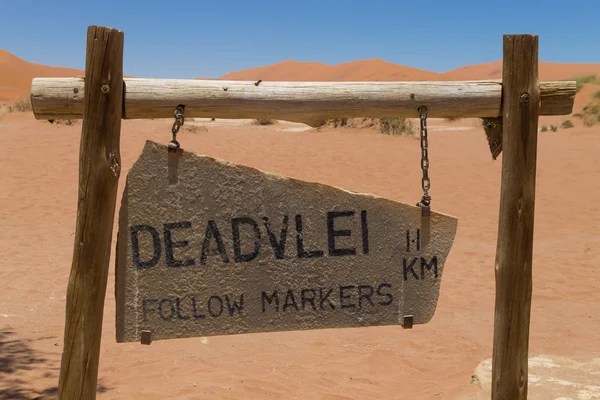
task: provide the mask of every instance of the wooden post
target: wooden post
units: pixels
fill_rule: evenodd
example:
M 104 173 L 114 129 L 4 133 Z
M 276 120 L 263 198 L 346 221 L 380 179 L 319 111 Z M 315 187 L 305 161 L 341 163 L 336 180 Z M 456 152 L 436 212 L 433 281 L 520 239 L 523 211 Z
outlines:
M 505 35 L 503 43 L 503 150 L 499 225 L 495 268 L 496 280 L 496 293 L 493 350 L 492 400 L 527 400 L 529 331 L 532 287 L 532 261 L 538 120 L 540 105 L 540 94 L 538 78 L 538 35 Z
M 120 172 L 120 132 L 123 102 L 123 52 L 124 34 L 117 30 L 103 27 L 89 26 L 87 33 L 85 84 L 85 94 L 79 164 L 79 180 L 78 203 L 74 249 L 66 300 L 66 314 L 64 343 L 59 382 L 58 399 L 81 399 L 92 400 L 96 398 L 98 368 L 104 304 L 109 266 L 116 197 Z

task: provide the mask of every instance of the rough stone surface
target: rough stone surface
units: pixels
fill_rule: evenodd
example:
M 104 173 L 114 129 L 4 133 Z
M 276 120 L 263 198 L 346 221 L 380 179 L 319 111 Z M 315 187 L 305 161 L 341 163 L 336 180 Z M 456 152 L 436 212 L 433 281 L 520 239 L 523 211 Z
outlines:
M 456 218 L 432 212 L 428 226 L 422 224 L 420 208 L 365 194 L 359 194 L 321 184 L 292 179 L 188 152 L 168 153 L 166 146 L 147 141 L 143 153 L 128 174 L 120 214 L 116 267 L 117 342 L 141 341 L 143 331 L 150 331 L 150 340 L 275 331 L 405 324 L 405 315 L 412 315 L 414 324 L 428 323 L 435 312 L 445 260 L 453 244 L 457 226 Z
M 574 359 L 563 357 L 543 355 L 529 358 L 528 373 L 528 399 L 533 400 L 589 400 L 600 399 L 600 358 L 586 359 Z M 472 381 L 482 389 L 482 396 L 489 399 L 489 394 L 491 390 L 492 369 L 492 359 L 483 360 L 476 368 Z

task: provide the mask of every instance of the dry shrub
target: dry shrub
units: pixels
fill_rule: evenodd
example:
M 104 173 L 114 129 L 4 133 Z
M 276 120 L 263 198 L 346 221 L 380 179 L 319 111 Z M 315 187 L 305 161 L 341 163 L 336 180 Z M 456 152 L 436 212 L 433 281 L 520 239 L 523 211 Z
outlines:
M 254 119 L 253 123 L 256 125 L 270 125 L 275 124 L 275 120 L 271 119 L 267 119 L 263 118 L 264 119 Z
M 583 119 L 584 126 L 589 127 L 593 126 L 600 123 L 600 99 L 594 99 L 584 107 L 583 112 L 577 115 L 578 116 Z
M 366 128 L 370 128 L 376 125 L 376 121 L 372 118 L 353 118 L 339 117 L 337 118 L 329 119 L 324 122 L 320 127 L 328 126 L 335 128 L 341 127 L 362 129 Z
M 32 110 L 32 106 L 29 100 L 24 99 L 20 99 L 8 107 L 8 111 L 9 113 L 14 112 L 31 112 Z
M 397 136 L 414 136 L 415 132 L 411 121 L 400 117 L 389 117 L 385 118 L 340 118 L 328 119 L 321 127 L 327 126 L 335 128 L 343 127 L 344 128 L 369 129 L 376 128 L 379 133 Z
M 541 132 L 546 132 L 548 130 L 547 126 L 543 125 L 541 128 Z
M 567 129 L 575 127 L 571 120 L 566 120 L 562 122 L 560 126 L 562 130 L 563 129 Z
M 445 118 L 446 121 L 451 122 L 455 122 L 462 119 L 463 118 L 453 117 L 449 117 Z
M 379 131 L 380 133 L 398 136 L 414 136 L 414 131 L 413 126 L 411 122 L 405 118 L 397 117 L 389 117 L 385 118 L 379 118 L 380 126 Z
M 597 79 L 596 75 L 586 75 L 582 76 L 579 76 L 572 79 L 576 82 L 576 85 L 577 91 L 581 90 L 581 89 L 585 84 L 590 83 L 596 83 L 600 82 Z
M 347 126 L 348 124 L 349 119 L 347 118 L 334 118 L 336 119 L 331 119 L 327 121 L 327 124 L 330 124 L 337 128 L 338 126 L 341 127 Z
M 551 125 L 551 128 L 552 132 L 556 132 L 558 130 L 558 126 L 556 125 Z

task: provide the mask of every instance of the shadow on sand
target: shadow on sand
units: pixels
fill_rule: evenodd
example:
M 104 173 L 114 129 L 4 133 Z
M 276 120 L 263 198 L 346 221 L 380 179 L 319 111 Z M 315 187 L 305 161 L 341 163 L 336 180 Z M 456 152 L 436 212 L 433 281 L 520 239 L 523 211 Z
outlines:
M 57 382 L 60 368 L 60 358 L 53 357 L 47 358 L 44 353 L 34 350 L 31 345 L 34 340 L 19 338 L 13 330 L 3 329 L 0 332 L 0 400 L 37 400 L 56 399 L 58 394 L 58 386 L 54 385 L 50 387 L 40 389 L 34 380 L 24 380 L 18 372 L 39 370 L 38 378 L 50 378 Z M 97 389 L 99 393 L 111 390 L 99 383 Z M 35 340 L 49 339 L 48 337 L 42 337 Z

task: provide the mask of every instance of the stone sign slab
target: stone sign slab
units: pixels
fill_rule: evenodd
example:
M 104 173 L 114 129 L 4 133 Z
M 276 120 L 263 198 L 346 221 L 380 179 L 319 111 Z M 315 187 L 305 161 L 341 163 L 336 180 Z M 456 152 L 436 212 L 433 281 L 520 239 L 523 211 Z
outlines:
M 168 153 L 166 145 L 147 142 L 140 157 L 128 173 L 120 212 L 116 262 L 117 343 L 148 340 L 279 331 L 393 325 L 404 325 L 405 315 L 412 325 L 428 323 L 435 313 L 445 261 L 455 240 L 457 218 L 432 212 L 428 226 L 422 225 L 420 208 L 365 194 L 361 194 L 321 184 L 292 179 L 181 150 L 177 153 Z

